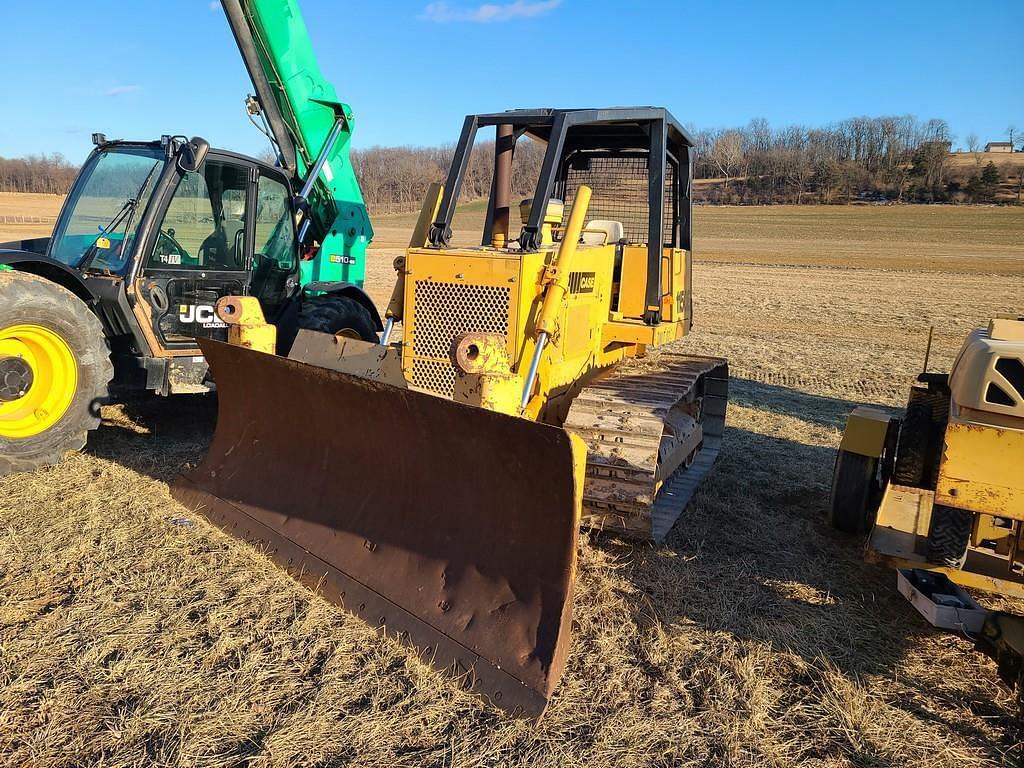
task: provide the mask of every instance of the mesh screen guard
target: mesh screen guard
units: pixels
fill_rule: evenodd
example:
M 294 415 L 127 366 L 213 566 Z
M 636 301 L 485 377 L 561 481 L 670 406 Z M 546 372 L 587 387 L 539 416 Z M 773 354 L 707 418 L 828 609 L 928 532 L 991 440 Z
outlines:
M 620 221 L 623 225 L 626 239 L 632 244 L 647 243 L 649 226 L 648 173 L 646 156 L 630 155 L 597 155 L 589 154 L 568 159 L 562 178 L 555 183 L 554 195 L 564 201 L 566 214 L 570 210 L 579 186 L 585 183 L 593 192 L 586 218 L 588 222 L 597 219 Z M 663 244 L 678 247 L 675 236 L 675 224 L 677 216 L 677 195 L 675 183 L 676 170 L 672 163 L 666 163 L 663 221 Z

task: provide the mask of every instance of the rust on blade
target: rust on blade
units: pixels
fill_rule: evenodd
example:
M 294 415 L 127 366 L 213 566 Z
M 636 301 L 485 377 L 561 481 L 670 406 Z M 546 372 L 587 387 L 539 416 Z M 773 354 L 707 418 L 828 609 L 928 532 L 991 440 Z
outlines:
M 381 381 L 403 389 L 409 387 L 402 372 L 400 349 L 379 344 L 303 329 L 299 329 L 287 358 L 319 367 L 347 373 L 360 378 Z
M 572 593 L 581 498 L 573 473 L 573 442 L 562 430 L 304 363 L 204 339 L 199 341 L 217 383 L 220 413 L 213 442 L 203 463 L 172 486 L 173 495 L 229 532 L 260 545 L 290 573 L 375 626 L 414 647 L 432 665 L 452 672 L 499 707 L 525 717 L 540 717 L 563 670 L 571 626 Z

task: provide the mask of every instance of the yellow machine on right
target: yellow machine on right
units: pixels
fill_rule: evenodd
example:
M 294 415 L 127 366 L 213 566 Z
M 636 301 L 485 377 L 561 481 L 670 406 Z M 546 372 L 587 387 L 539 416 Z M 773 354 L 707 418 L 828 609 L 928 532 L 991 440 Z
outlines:
M 1024 596 L 1024 400 L 1024 319 L 998 318 L 969 335 L 956 358 L 949 374 L 923 373 L 911 390 L 904 416 L 897 418 L 869 405 L 856 408 L 848 418 L 835 467 L 831 500 L 831 522 L 840 530 L 851 533 L 869 532 L 867 559 L 899 566 L 940 570 L 953 581 L 971 587 Z
M 1024 597 L 1024 317 L 1000 317 L 969 333 L 948 374 L 922 372 L 912 390 L 903 416 L 893 416 L 877 407 L 859 406 L 848 418 L 834 469 L 830 509 L 832 526 L 848 533 L 867 533 L 865 559 L 900 569 L 901 590 L 935 626 L 947 626 L 933 619 L 946 608 L 952 608 L 952 627 L 976 639 L 979 649 L 996 658 L 1004 681 L 1024 692 L 1024 618 L 1003 612 L 986 612 L 956 585 L 1014 597 Z M 975 615 L 974 626 L 965 616 Z

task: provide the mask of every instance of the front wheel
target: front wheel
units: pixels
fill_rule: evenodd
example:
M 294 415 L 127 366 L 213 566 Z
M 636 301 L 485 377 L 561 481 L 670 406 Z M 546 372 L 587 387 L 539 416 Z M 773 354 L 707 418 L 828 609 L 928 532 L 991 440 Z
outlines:
M 928 560 L 933 563 L 956 569 L 962 568 L 967 558 L 974 516 L 970 511 L 935 504 L 932 511 L 931 523 L 927 540 Z
M 898 440 L 893 478 L 894 483 L 907 486 L 922 487 L 925 480 L 925 469 L 928 461 L 929 439 L 931 428 L 931 410 L 927 403 L 918 401 L 909 405 L 902 420 Z
M 842 532 L 850 534 L 864 534 L 873 526 L 879 500 L 878 459 L 840 449 L 835 463 L 831 493 L 829 519 L 832 526 Z
M 376 343 L 378 339 L 375 324 L 369 311 L 356 300 L 348 296 L 328 294 L 303 299 L 299 312 L 298 323 L 299 328 Z
M 82 449 L 89 432 L 100 424 L 100 404 L 108 397 L 108 387 L 113 371 L 103 329 L 98 319 L 81 300 L 62 286 L 32 274 L 6 270 L 0 272 L 0 476 L 18 471 L 26 471 L 57 462 L 66 451 Z

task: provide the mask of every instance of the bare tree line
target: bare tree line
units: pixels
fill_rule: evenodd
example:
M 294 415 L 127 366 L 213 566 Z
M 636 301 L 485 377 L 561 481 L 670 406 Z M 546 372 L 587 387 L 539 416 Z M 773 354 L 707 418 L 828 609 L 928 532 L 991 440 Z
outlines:
M 66 194 L 78 172 L 78 166 L 70 163 L 60 154 L 32 156 L 21 158 L 0 158 L 0 192 L 29 192 L 49 194 Z
M 691 131 L 695 145 L 695 198 L 698 202 L 743 204 L 826 203 L 846 202 L 860 198 L 906 202 L 978 202 L 995 200 L 1001 182 L 1012 173 L 990 164 L 972 169 L 954 168 L 949 160 L 953 137 L 945 119 L 920 120 L 911 115 L 852 118 L 818 128 L 797 125 L 775 128 L 761 117 L 740 128 Z M 352 153 L 368 206 L 375 211 L 411 210 L 419 205 L 429 183 L 443 179 L 454 149 L 452 145 L 434 148 L 375 148 Z M 538 174 L 544 150 L 537 144 L 519 140 L 514 167 L 514 194 L 530 194 Z M 475 146 L 461 199 L 478 199 L 488 195 L 493 141 Z M 971 135 L 971 150 L 977 151 L 978 139 Z
M 431 182 L 444 180 L 455 150 L 454 144 L 437 147 L 415 148 L 376 147 L 352 151 L 352 161 L 369 210 L 379 213 L 414 210 L 420 206 Z M 468 201 L 486 198 L 490 191 L 494 149 L 494 141 L 483 141 L 476 144 L 471 154 L 460 195 L 461 200 Z M 539 174 L 544 151 L 543 145 L 528 139 L 519 139 L 513 156 L 512 189 L 514 196 L 531 196 Z
M 696 151 L 695 177 L 720 182 L 706 185 L 702 196 L 710 202 L 761 204 L 814 202 L 827 203 L 848 201 L 860 197 L 918 202 L 973 201 L 984 196 L 967 182 L 979 175 L 952 169 L 949 160 L 953 137 L 946 121 L 939 119 L 921 121 L 910 115 L 852 118 L 819 128 L 794 125 L 775 129 L 764 119 L 751 120 L 745 127 L 694 132 Z M 977 151 L 977 136 L 967 137 L 972 151 Z
M 695 198 L 698 202 L 743 204 L 838 203 L 861 198 L 910 202 L 976 202 L 996 199 L 1000 184 L 1012 174 L 995 166 L 951 167 L 950 153 L 953 137 L 944 119 L 922 121 L 910 115 L 852 118 L 821 127 L 794 126 L 774 127 L 761 117 L 742 127 L 691 131 L 695 144 Z M 352 160 L 368 207 L 375 213 L 416 210 L 431 182 L 443 180 L 455 149 L 453 143 L 434 147 L 377 147 L 352 151 Z M 0 159 L 0 191 L 66 193 L 78 169 L 59 155 Z M 473 148 L 461 195 L 463 201 L 485 198 L 490 190 L 494 142 L 482 140 Z M 513 195 L 531 195 L 543 156 L 543 146 L 523 138 L 517 143 L 513 166 Z M 966 138 L 971 151 L 976 151 L 980 142 L 973 133 Z

